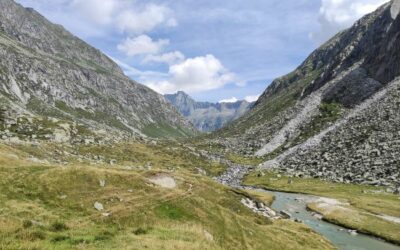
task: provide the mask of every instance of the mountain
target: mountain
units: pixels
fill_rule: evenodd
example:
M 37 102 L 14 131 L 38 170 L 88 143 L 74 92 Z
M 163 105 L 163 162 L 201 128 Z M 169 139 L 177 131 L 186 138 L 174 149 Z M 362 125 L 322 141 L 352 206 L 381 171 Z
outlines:
M 341 32 L 313 52 L 295 71 L 273 81 L 264 92 L 250 112 L 213 135 L 216 142 L 222 144 L 239 153 L 261 157 L 266 161 L 260 167 L 267 168 L 275 168 L 297 176 L 319 177 L 334 181 L 381 185 L 399 186 L 400 152 L 400 78 L 400 20 L 399 13 L 400 1 L 396 0 L 383 5 L 373 13 L 367 15 L 358 21 L 350 28 Z
M 83 126 L 92 130 L 111 131 L 123 136 L 158 137 L 185 136 L 193 134 L 195 130 L 190 123 L 185 119 L 159 94 L 125 76 L 116 63 L 96 49 L 92 47 L 70 33 L 61 26 L 53 24 L 31 8 L 25 8 L 11 0 L 0 0 L 0 54 L 2 59 L 0 63 L 0 102 L 4 108 L 2 116 L 8 115 L 7 131 L 2 137 L 12 137 L 14 132 L 25 130 L 27 135 L 40 137 L 45 132 L 33 135 L 29 131 L 44 127 L 56 126 L 66 134 L 75 134 L 76 130 L 67 128 Z M 34 128 L 23 128 L 28 125 L 25 118 L 29 118 Z M 58 120 L 70 125 L 58 126 Z M 58 137 L 53 134 L 48 136 Z
M 219 103 L 201 102 L 197 102 L 184 92 L 178 91 L 177 93 L 164 95 L 165 98 L 175 106 L 180 113 L 191 121 L 197 129 L 203 132 L 209 132 L 217 130 L 224 126 L 226 124 L 240 117 L 244 114 L 250 109 L 253 104 L 246 101 L 245 100 L 232 103 Z

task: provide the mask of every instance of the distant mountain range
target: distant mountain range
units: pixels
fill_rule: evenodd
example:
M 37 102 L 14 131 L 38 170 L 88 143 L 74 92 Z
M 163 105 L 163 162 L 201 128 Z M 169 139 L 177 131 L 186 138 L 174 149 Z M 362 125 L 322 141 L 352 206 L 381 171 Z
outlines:
M 211 132 L 219 129 L 229 122 L 234 120 L 240 117 L 246 113 L 254 104 L 244 100 L 230 103 L 226 102 L 219 103 L 201 102 L 197 102 L 184 92 L 182 91 L 176 92 L 178 93 L 163 95 L 167 100 L 173 104 L 182 115 L 190 120 L 197 129 L 203 132 Z

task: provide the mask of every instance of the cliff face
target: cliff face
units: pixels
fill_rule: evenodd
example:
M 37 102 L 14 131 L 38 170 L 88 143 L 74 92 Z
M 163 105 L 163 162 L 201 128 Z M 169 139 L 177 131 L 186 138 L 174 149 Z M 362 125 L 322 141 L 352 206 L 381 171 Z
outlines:
M 173 104 L 181 114 L 191 121 L 195 127 L 199 130 L 203 132 L 209 132 L 217 130 L 221 128 L 226 124 L 244 115 L 248 111 L 249 111 L 253 104 L 246 101 L 239 101 L 232 103 L 219 103 L 201 102 L 197 102 L 184 92 L 180 91 L 175 94 L 165 95 L 165 98 Z
M 214 135 L 225 137 L 224 141 L 219 141 L 234 150 L 249 155 L 254 155 L 271 159 L 261 166 L 268 168 L 277 168 L 295 175 L 319 177 L 344 182 L 371 183 L 381 185 L 399 185 L 400 153 L 400 136 L 397 128 L 400 127 L 399 113 L 400 39 L 400 26 L 399 9 L 400 1 L 396 0 L 388 3 L 358 21 L 350 28 L 341 32 L 310 55 L 295 71 L 272 82 L 249 113 L 226 127 Z
M 62 27 L 51 23 L 34 10 L 24 8 L 11 0 L 0 0 L 0 55 L 2 59 L 0 63 L 0 92 L 1 102 L 15 113 L 52 117 L 77 122 L 94 129 L 104 129 L 120 133 L 143 136 L 148 135 L 185 136 L 194 132 L 192 125 L 187 121 L 160 95 L 148 88 L 131 80 L 123 74 L 121 69 L 110 59 L 99 51 L 71 34 Z

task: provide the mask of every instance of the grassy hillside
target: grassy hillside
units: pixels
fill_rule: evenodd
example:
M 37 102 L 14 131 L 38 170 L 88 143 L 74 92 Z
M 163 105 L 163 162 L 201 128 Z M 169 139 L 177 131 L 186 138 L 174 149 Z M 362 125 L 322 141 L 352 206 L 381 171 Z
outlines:
M 38 147 L 21 146 L 17 149 L 0 144 L 0 249 L 7 249 L 151 249 L 333 249 L 331 244 L 302 224 L 285 220 L 271 221 L 254 214 L 239 202 L 248 194 L 234 191 L 216 183 L 207 177 L 192 173 L 192 166 L 199 162 L 187 159 L 185 164 L 181 158 L 172 155 L 163 162 L 164 155 L 171 155 L 167 150 L 163 155 L 160 145 L 134 144 L 110 146 L 102 148 L 94 146 L 76 148 L 83 156 L 94 152 L 115 157 L 114 164 L 100 164 L 82 160 L 72 161 L 72 154 L 62 160 L 71 160 L 60 165 L 39 160 L 31 154 L 51 160 L 51 151 L 59 151 L 65 155 L 70 154 L 68 147 L 61 148 L 52 148 L 50 144 Z M 153 184 L 151 178 L 161 175 L 171 177 L 176 181 L 176 188 L 166 188 Z M 151 170 L 132 167 L 153 158 Z M 102 203 L 104 210 L 98 211 L 93 207 L 96 202 Z M 272 197 L 261 197 L 256 198 L 270 201 Z M 174 169 L 171 165 L 173 162 L 177 164 Z M 175 151 L 185 150 L 181 147 Z

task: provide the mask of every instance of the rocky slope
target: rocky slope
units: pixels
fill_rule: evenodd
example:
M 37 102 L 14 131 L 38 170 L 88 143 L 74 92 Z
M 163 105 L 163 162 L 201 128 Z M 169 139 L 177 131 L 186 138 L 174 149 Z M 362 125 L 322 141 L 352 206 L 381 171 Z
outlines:
M 132 136 L 185 136 L 194 132 L 192 125 L 186 120 L 160 95 L 146 87 L 129 79 L 113 61 L 99 51 L 71 34 L 62 27 L 51 23 L 33 9 L 25 8 L 11 0 L 0 0 L 0 55 L 2 59 L 0 63 L 0 102 L 13 117 L 4 118 L 10 119 L 14 127 L 6 125 L 7 134 L 21 130 L 18 122 L 18 117 L 26 117 L 30 119 L 37 117 L 51 117 L 70 122 L 81 124 L 94 130 L 112 131 L 120 134 Z M 22 126 L 27 126 L 25 122 Z
M 400 125 L 399 114 L 399 95 L 398 78 L 400 74 L 400 35 L 399 0 L 395 0 L 388 3 L 358 21 L 350 28 L 341 32 L 314 52 L 293 72 L 274 81 L 266 90 L 249 113 L 226 127 L 214 136 L 226 138 L 215 141 L 243 154 L 264 157 L 269 160 L 262 165 L 266 168 L 276 167 L 294 175 L 320 177 L 336 181 L 395 186 L 399 185 L 400 155 L 400 145 L 398 129 Z
M 201 102 L 197 102 L 184 92 L 180 91 L 176 93 L 164 95 L 166 99 L 172 103 L 176 107 L 180 113 L 190 120 L 198 130 L 205 132 L 209 132 L 217 130 L 224 126 L 226 124 L 242 116 L 251 108 L 253 104 L 246 101 L 239 101 L 232 103 L 217 103 Z

